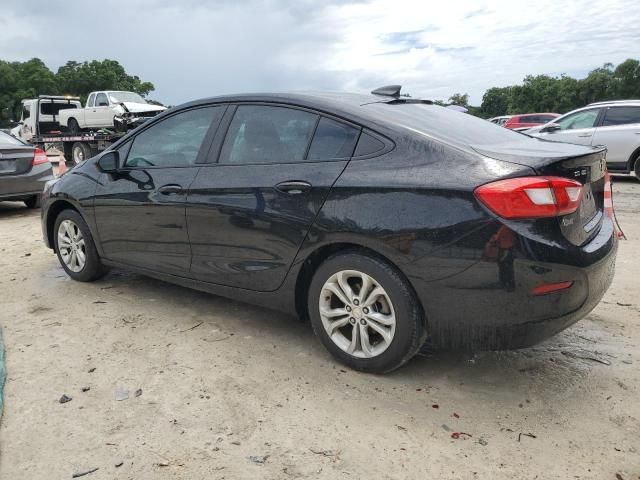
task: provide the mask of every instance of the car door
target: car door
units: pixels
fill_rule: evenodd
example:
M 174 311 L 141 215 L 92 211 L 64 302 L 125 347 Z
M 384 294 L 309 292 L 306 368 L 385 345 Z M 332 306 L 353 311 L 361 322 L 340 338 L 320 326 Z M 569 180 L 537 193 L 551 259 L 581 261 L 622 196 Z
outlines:
M 605 145 L 607 148 L 607 165 L 612 170 L 620 170 L 627 171 L 629 167 L 628 163 L 634 153 L 640 146 L 640 106 L 612 106 L 606 108 L 603 117 L 601 125 L 596 128 L 592 142 L 593 145 Z
M 105 257 L 110 260 L 165 273 L 188 276 L 191 257 L 185 214 L 185 202 L 188 189 L 200 167 L 198 160 L 206 157 L 209 145 L 226 107 L 222 106 L 205 106 L 180 111 L 151 124 L 136 134 L 134 138 L 119 148 L 122 167 L 115 174 L 102 174 L 96 191 L 95 204 L 96 221 L 101 244 Z
M 95 98 L 95 102 L 93 107 L 85 111 L 85 118 L 88 127 L 98 127 L 113 126 L 113 113 L 112 109 L 109 105 L 109 100 L 105 92 L 99 92 Z
M 541 132 L 536 135 L 547 140 L 586 145 L 590 145 L 601 110 L 601 108 L 592 108 L 572 113 L 554 120 L 554 124 L 559 125 L 559 129 L 546 132 Z
M 274 291 L 281 285 L 310 227 L 334 183 L 346 166 L 352 154 L 360 131 L 359 127 L 329 118 L 312 111 L 288 106 L 245 104 L 231 108 L 219 132 L 224 133 L 225 122 L 229 124 L 226 135 L 219 135 L 213 143 L 211 161 L 220 153 L 218 161 L 202 167 L 189 191 L 187 210 L 187 219 L 193 255 L 191 271 L 194 278 L 213 283 L 260 291 Z

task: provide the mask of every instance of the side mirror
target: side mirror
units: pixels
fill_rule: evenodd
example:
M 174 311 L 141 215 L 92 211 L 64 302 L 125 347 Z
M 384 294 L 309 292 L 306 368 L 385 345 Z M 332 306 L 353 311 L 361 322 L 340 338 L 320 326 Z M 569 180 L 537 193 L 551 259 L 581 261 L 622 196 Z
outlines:
M 555 132 L 561 129 L 560 125 L 555 123 L 552 123 L 548 125 L 541 130 L 541 133 L 548 133 Z
M 101 171 L 107 173 L 114 173 L 118 171 L 120 167 L 119 151 L 110 151 L 102 155 L 98 161 L 98 166 Z

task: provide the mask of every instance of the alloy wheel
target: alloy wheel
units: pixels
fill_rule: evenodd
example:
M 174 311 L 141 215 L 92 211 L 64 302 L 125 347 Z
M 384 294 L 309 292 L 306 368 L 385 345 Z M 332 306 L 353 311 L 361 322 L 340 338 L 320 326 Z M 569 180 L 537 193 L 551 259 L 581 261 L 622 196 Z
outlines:
M 389 347 L 394 337 L 396 326 L 396 317 L 392 302 L 386 291 L 373 277 L 356 270 L 343 270 L 332 275 L 325 283 L 321 291 L 319 303 L 320 316 L 324 327 L 331 340 L 343 351 L 357 358 L 370 358 L 378 356 Z
M 65 220 L 60 223 L 58 230 L 58 241 L 57 243 L 61 258 L 68 269 L 76 273 L 82 271 L 86 263 L 86 249 L 85 240 L 80 229 L 75 223 L 70 220 Z

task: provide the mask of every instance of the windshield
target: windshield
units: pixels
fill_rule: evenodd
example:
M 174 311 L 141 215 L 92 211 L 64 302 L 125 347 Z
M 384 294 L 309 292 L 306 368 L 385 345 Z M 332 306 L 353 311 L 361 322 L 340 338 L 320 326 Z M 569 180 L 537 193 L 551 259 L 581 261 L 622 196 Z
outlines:
M 124 102 L 139 103 L 145 104 L 147 103 L 139 94 L 132 92 L 109 92 L 109 95 L 111 102 L 116 103 Z
M 406 128 L 428 136 L 443 140 L 453 145 L 465 146 L 514 143 L 521 141 L 531 141 L 531 138 L 474 116 L 434 105 L 416 104 L 400 104 L 392 105 L 385 103 L 374 103 L 364 106 L 370 112 L 396 126 Z

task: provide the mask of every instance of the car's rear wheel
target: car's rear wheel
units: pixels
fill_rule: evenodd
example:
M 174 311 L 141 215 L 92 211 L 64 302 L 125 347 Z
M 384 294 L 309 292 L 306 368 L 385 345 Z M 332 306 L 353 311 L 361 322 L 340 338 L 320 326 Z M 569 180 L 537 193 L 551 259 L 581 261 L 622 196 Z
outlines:
M 640 181 L 640 155 L 635 159 L 634 166 L 634 172 L 636 179 Z
M 39 208 L 41 203 L 41 196 L 39 195 L 34 195 L 24 200 L 24 202 L 27 208 L 32 209 Z
M 63 210 L 56 219 L 54 227 L 54 240 L 58 258 L 65 271 L 72 279 L 86 282 L 95 280 L 105 275 L 108 270 L 101 262 L 88 226 L 79 213 L 74 210 Z
M 76 119 L 72 118 L 71 117 L 68 121 L 68 127 L 67 125 L 68 132 L 72 134 L 76 134 L 80 132 L 80 128 L 78 123 Z
M 91 148 L 86 144 L 82 142 L 77 142 L 72 145 L 72 159 L 75 165 L 83 162 L 88 159 L 92 156 Z
M 335 255 L 326 260 L 317 270 L 311 282 L 308 300 L 310 318 L 314 329 L 324 345 L 335 357 L 350 367 L 358 370 L 376 373 L 383 373 L 396 369 L 408 361 L 418 350 L 424 341 L 426 334 L 424 316 L 416 297 L 408 283 L 396 269 L 383 260 L 365 253 L 354 252 Z

